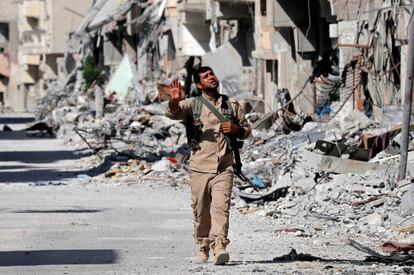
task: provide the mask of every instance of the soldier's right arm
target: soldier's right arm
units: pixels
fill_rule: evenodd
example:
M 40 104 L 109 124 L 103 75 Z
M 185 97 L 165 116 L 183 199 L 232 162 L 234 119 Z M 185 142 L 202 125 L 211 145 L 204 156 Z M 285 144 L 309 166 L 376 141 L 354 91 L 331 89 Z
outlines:
M 170 86 L 170 90 L 169 95 L 170 95 L 170 99 L 166 113 L 166 116 L 172 119 L 177 120 L 183 120 L 185 121 L 188 115 L 188 113 L 191 108 L 191 106 L 189 102 L 185 100 L 186 101 L 181 101 L 181 85 L 178 81 L 177 79 L 173 80 Z
M 187 99 L 180 101 L 177 105 L 173 105 L 170 100 L 165 115 L 171 119 L 176 120 L 181 120 L 186 121 L 187 118 L 191 109 L 191 107 L 190 100 Z

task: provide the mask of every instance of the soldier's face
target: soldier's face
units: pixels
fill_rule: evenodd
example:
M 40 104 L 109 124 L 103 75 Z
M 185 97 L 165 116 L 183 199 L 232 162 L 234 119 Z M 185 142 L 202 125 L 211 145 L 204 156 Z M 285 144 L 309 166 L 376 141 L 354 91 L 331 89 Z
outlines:
M 206 90 L 216 89 L 219 85 L 219 82 L 217 78 L 212 70 L 208 70 L 208 71 L 200 73 L 199 75 L 200 77 L 200 83 L 196 84 L 199 89 Z

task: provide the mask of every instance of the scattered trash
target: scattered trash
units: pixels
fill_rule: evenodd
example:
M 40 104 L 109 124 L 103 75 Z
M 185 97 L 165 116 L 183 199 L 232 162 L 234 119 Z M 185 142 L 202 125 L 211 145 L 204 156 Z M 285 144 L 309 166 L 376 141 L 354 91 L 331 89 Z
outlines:
M 153 171 L 160 172 L 164 172 L 171 171 L 175 168 L 174 167 L 172 163 L 172 162 L 167 159 L 163 159 L 163 160 L 158 161 L 153 164 L 151 168 L 152 168 Z
M 171 157 L 167 157 L 165 158 L 171 162 L 171 163 L 176 164 L 178 163 L 176 162 L 178 162 L 176 158 Z
M 273 258 L 273 262 L 279 263 L 283 263 L 299 261 L 310 261 L 308 262 L 319 261 L 323 262 L 326 261 L 330 261 L 332 260 L 327 260 L 322 258 L 313 256 L 309 254 L 305 254 L 301 253 L 298 254 L 296 250 L 294 249 L 292 249 L 288 254 L 278 257 Z
M 33 183 L 28 184 L 31 186 L 55 186 L 66 185 L 65 183 L 56 181 L 37 181 Z
M 302 229 L 298 228 L 278 228 L 280 229 L 276 229 L 275 232 L 280 233 L 291 233 L 302 232 L 306 232 Z
M 383 255 L 370 248 L 351 239 L 348 239 L 348 245 L 356 249 L 369 255 L 369 256 L 366 257 L 365 262 L 377 262 L 389 264 L 398 264 L 400 263 L 406 265 L 414 265 L 414 259 L 411 255 L 403 254 L 394 254 L 387 256 L 388 255 Z M 386 244 L 385 249 L 393 250 L 396 249 L 395 245 Z
M 282 197 L 286 195 L 287 191 L 287 188 L 281 188 L 270 190 L 266 192 L 260 193 L 248 193 L 241 191 L 236 188 L 233 188 L 234 192 L 243 199 L 247 201 L 248 202 L 258 202 L 275 201 Z
M 384 243 L 381 246 L 382 251 L 393 254 L 393 253 L 402 252 L 406 252 L 414 250 L 414 243 L 401 243 L 392 241 L 388 241 Z
M 263 180 L 260 176 L 254 175 L 251 179 L 254 186 L 261 188 L 265 188 L 266 186 L 265 182 Z

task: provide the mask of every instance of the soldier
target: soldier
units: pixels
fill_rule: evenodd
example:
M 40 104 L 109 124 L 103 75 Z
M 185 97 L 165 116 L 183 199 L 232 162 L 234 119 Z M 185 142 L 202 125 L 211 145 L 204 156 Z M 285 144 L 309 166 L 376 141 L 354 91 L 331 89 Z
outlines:
M 169 118 L 183 121 L 187 130 L 187 137 L 191 152 L 189 163 L 190 169 L 190 181 L 194 219 L 194 237 L 198 247 L 196 259 L 197 263 L 206 263 L 209 256 L 210 244 L 214 254 L 214 264 L 223 265 L 229 261 L 229 253 L 225 250 L 228 244 L 229 212 L 234 173 L 234 158 L 233 153 L 237 144 L 236 140 L 244 139 L 250 135 L 251 130 L 245 118 L 242 106 L 234 99 L 218 93 L 219 81 L 211 68 L 204 66 L 194 72 L 193 79 L 197 88 L 201 92 L 201 96 L 182 100 L 181 95 L 181 84 L 175 79 L 170 86 L 170 100 L 166 114 Z

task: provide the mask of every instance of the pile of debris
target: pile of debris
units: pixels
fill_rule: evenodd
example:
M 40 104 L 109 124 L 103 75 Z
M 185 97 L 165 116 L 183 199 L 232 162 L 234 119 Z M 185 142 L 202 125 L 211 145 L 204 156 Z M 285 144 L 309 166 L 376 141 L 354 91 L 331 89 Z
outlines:
M 409 217 L 414 213 L 413 194 L 414 190 L 411 178 L 396 183 L 400 142 L 400 126 L 385 119 L 390 116 L 385 109 L 382 123 L 373 121 L 356 110 L 349 112 L 343 111 L 326 123 L 316 122 L 307 122 L 301 131 L 284 134 L 277 133 L 273 128 L 253 131 L 253 138 L 246 143 L 243 156 L 244 172 L 251 177 L 254 187 L 247 186 L 240 182 L 235 189 L 235 206 L 243 213 L 257 212 L 263 215 L 277 217 L 286 222 L 287 230 L 283 231 L 304 235 L 316 235 L 322 227 L 329 228 L 330 232 L 346 232 L 350 234 L 368 234 L 372 236 L 391 239 L 396 237 L 410 225 Z M 409 151 L 408 174 L 413 175 L 413 154 Z M 395 114 L 397 110 L 390 110 Z M 411 150 L 414 144 L 410 143 Z
M 104 177 L 112 182 L 117 182 L 128 185 L 141 183 L 146 181 L 156 183 L 158 182 L 163 183 L 168 183 L 173 186 L 185 183 L 187 177 L 187 173 L 176 159 L 172 157 L 166 157 L 153 163 L 150 163 L 144 160 L 130 159 L 126 161 L 117 161 L 112 166 L 104 175 Z M 101 180 L 103 179 L 97 178 Z

